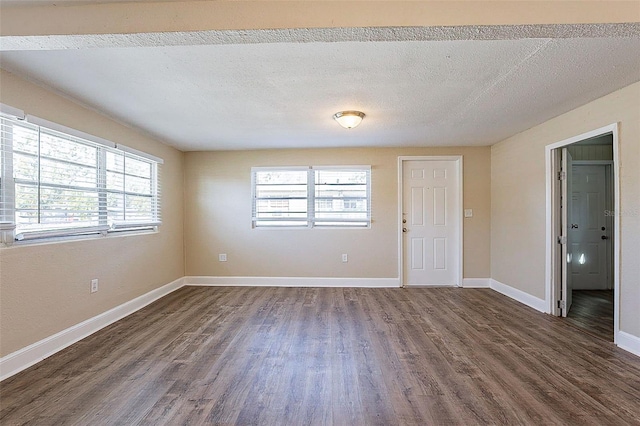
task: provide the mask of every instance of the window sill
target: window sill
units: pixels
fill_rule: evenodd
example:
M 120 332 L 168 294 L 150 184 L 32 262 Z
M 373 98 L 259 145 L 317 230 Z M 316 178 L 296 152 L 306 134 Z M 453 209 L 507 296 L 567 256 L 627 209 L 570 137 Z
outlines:
M 108 238 L 142 235 L 148 235 L 155 234 L 159 232 L 157 225 L 156 227 L 145 228 L 125 230 L 120 230 L 110 231 L 105 234 L 101 233 L 95 233 L 63 236 L 51 237 L 47 237 L 13 242 L 9 244 L 0 244 L 0 249 L 5 249 L 36 245 L 40 245 L 64 243 L 77 241 L 94 240 L 98 240 Z

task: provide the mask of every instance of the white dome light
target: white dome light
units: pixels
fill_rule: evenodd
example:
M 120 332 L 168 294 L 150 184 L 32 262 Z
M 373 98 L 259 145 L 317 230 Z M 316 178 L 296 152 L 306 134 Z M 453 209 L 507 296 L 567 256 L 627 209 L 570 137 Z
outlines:
M 365 114 L 359 111 L 342 111 L 334 114 L 333 117 L 343 128 L 349 129 L 353 128 L 359 125 L 365 116 Z

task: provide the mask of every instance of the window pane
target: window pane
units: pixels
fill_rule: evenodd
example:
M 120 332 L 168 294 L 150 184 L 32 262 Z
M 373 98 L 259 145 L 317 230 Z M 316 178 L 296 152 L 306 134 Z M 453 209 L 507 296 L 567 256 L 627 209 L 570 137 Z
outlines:
M 107 171 L 106 174 L 106 188 L 109 190 L 113 190 L 122 191 L 124 188 L 124 174 Z
M 343 198 L 336 198 L 332 199 L 316 199 L 316 204 L 315 202 L 317 212 L 328 212 L 333 211 L 337 212 L 352 211 L 367 211 L 367 204 L 366 199 L 355 199 L 351 198 L 347 199 Z
M 256 217 L 274 217 L 278 216 L 291 217 L 306 217 L 307 213 L 307 203 L 306 199 L 291 199 L 287 200 L 279 199 L 274 200 L 265 199 L 256 200 Z
M 356 169 L 352 170 L 333 170 L 329 169 L 325 170 L 320 169 L 315 171 L 316 180 L 315 181 L 316 185 L 353 184 L 360 184 L 366 186 L 367 182 L 368 170 L 360 170 Z
M 260 170 L 255 172 L 254 203 L 254 226 L 308 226 L 308 206 L 307 201 L 308 193 L 307 184 L 308 170 Z
M 97 163 L 97 147 L 91 146 L 64 138 L 57 135 L 41 131 L 41 141 L 40 156 L 53 158 L 95 167 Z
M 307 198 L 307 185 L 258 185 L 255 190 L 257 199 L 258 198 Z
M 124 221 L 125 217 L 124 216 L 124 198 L 123 194 L 119 193 L 107 193 L 107 211 L 108 223 L 111 224 L 115 221 L 115 222 L 119 222 Z
M 97 169 L 94 167 L 89 167 L 55 161 L 49 159 L 41 158 L 41 174 L 40 179 L 43 184 L 54 184 L 79 187 L 88 188 L 97 188 Z
M 150 178 L 151 176 L 151 165 L 150 163 L 127 156 L 125 160 L 125 170 L 127 174 L 143 177 Z
M 38 179 L 38 161 L 37 157 L 29 155 L 19 154 L 21 153 L 14 152 L 13 157 L 13 166 L 14 178 L 19 179 L 25 180 L 36 183 Z
M 151 194 L 152 189 L 151 186 L 151 180 L 147 178 L 143 178 L 127 175 L 125 178 L 125 191 L 140 194 Z
M 315 171 L 315 226 L 368 226 L 369 215 L 368 190 L 368 184 L 369 170 L 363 169 L 344 170 L 328 169 L 320 169 Z
M 13 129 L 13 150 L 16 151 L 34 154 L 38 155 L 38 132 L 36 128 L 28 128 L 18 123 L 13 123 L 12 127 Z
M 316 184 L 315 189 L 316 197 L 359 197 L 366 198 L 367 189 L 367 185 L 336 185 L 338 184 L 326 185 Z
M 125 221 L 149 221 L 153 220 L 152 213 L 152 198 L 148 197 L 129 195 L 125 195 L 125 202 L 126 206 L 125 217 Z
M 71 225 L 75 224 L 81 226 L 98 225 L 98 214 L 99 210 L 98 195 L 96 191 L 83 191 L 55 188 L 40 187 L 40 197 L 41 223 L 57 223 L 67 225 Z
M 307 180 L 307 170 L 265 170 L 263 171 L 257 171 L 255 180 L 256 184 L 303 184 L 306 188 Z
M 23 224 L 38 223 L 38 190 L 37 186 L 17 184 L 15 187 L 15 198 L 16 220 L 16 224 Z
M 124 171 L 124 155 L 121 153 L 115 153 L 107 150 L 106 155 L 106 167 L 108 171 L 123 173 Z
M 344 219 L 367 219 L 368 215 L 366 211 L 362 212 L 333 212 L 327 213 L 317 212 L 315 217 L 318 219 L 337 219 L 335 220 Z

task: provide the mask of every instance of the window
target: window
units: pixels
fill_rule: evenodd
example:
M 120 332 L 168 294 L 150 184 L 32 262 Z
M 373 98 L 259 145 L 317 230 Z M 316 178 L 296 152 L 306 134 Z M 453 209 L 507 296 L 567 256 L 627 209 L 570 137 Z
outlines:
M 348 169 L 336 168 L 317 168 L 313 170 L 314 180 L 314 195 L 315 203 L 314 226 L 369 226 L 370 222 L 369 186 L 370 174 L 370 168 L 359 168 Z
M 369 227 L 371 222 L 370 201 L 370 166 L 341 166 L 337 167 L 297 167 L 275 168 L 252 168 L 253 207 L 252 222 L 254 227 Z
M 37 119 L 22 120 L 4 115 L 0 117 L 1 135 L 0 164 L 0 220 L 5 225 L 0 231 L 15 227 L 15 240 L 108 232 L 156 227 L 160 224 L 158 168 L 162 160 L 106 141 L 102 144 L 88 138 L 99 140 L 88 135 L 84 138 L 68 133 L 82 133 Z M 35 122 L 46 123 L 51 126 L 39 125 Z M 4 242 L 12 241 L 4 235 Z
M 255 227 L 264 226 L 308 226 L 308 168 L 291 168 L 287 169 L 252 169 L 254 195 L 253 200 L 253 223 Z

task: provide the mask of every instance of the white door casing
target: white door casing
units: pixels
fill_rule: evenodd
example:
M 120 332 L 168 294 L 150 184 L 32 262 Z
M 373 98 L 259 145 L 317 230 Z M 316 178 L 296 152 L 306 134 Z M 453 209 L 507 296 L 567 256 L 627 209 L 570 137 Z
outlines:
M 573 288 L 583 290 L 604 290 L 610 288 L 610 281 L 608 263 L 608 243 L 611 233 L 608 219 L 605 213 L 607 209 L 607 165 L 578 165 L 574 164 L 572 168 L 572 210 L 570 234 L 573 280 Z
M 562 247 L 560 260 L 562 267 L 561 315 L 566 318 L 572 303 L 573 277 L 573 263 L 571 251 L 573 244 L 570 231 L 572 214 L 572 183 L 573 179 L 572 172 L 572 158 L 567 148 L 562 148 L 561 165 L 561 171 L 562 175 L 561 182 L 561 236 L 565 238 L 561 243 Z
M 460 286 L 462 281 L 462 156 L 455 157 L 400 157 L 399 161 L 400 203 L 400 230 L 400 274 L 402 286 Z

